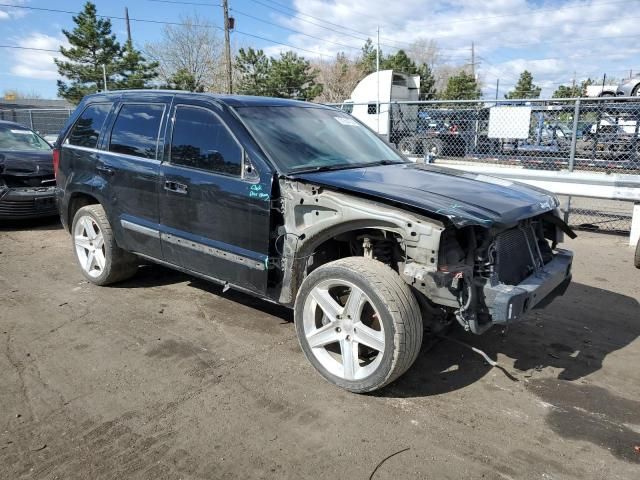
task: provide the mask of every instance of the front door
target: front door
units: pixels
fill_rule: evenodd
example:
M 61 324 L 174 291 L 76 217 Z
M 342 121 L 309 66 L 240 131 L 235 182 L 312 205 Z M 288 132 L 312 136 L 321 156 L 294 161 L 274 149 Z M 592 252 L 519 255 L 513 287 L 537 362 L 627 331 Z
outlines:
M 224 120 L 224 112 L 205 101 L 177 99 L 172 109 L 171 133 L 167 140 L 169 148 L 161 168 L 159 194 L 161 240 L 165 261 L 259 293 L 266 291 L 270 217 L 270 182 L 265 179 L 263 184 L 254 170 L 250 176 L 245 164 L 245 151 Z

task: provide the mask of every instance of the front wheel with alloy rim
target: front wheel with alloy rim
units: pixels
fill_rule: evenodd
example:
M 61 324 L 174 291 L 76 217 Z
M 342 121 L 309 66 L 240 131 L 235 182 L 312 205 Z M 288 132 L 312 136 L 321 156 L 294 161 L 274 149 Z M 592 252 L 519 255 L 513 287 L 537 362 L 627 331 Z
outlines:
M 411 290 L 395 271 L 381 262 L 361 257 L 350 257 L 326 264 L 313 271 L 303 282 L 297 296 L 295 307 L 295 327 L 303 353 L 323 377 L 332 383 L 347 390 L 359 393 L 370 392 L 383 387 L 401 376 L 414 362 L 419 352 L 422 341 L 423 328 L 419 305 Z
M 134 275 L 137 269 L 137 256 L 123 250 L 117 246 L 105 212 L 101 205 L 89 205 L 79 209 L 75 214 L 71 229 L 74 251 L 83 275 L 91 282 L 98 285 L 106 285 L 124 280 Z

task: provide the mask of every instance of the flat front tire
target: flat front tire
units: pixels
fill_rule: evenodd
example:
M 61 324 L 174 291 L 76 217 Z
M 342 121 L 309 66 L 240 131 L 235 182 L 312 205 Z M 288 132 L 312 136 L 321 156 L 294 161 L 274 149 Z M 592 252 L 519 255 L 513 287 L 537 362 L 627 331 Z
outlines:
M 116 244 L 106 213 L 101 205 L 89 205 L 79 209 L 75 214 L 71 228 L 73 249 L 83 275 L 92 283 L 99 285 L 106 285 L 127 279 L 136 274 L 138 263 L 136 256 L 119 248 Z
M 413 364 L 419 352 L 422 341 L 423 328 L 419 305 L 407 284 L 388 266 L 378 261 L 361 257 L 350 257 L 332 262 L 317 268 L 303 281 L 295 302 L 295 326 L 300 345 L 306 357 L 321 375 L 330 382 L 347 390 L 358 393 L 370 392 L 381 388 L 397 379 Z

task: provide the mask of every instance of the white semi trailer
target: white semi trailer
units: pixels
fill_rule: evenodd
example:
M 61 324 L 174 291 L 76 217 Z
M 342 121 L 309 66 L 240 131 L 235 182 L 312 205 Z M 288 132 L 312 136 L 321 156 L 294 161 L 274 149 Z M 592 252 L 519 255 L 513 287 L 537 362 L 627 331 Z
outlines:
M 403 130 L 415 130 L 415 124 L 417 117 L 416 107 L 392 103 L 398 101 L 419 101 L 420 85 L 420 76 L 401 73 L 390 70 L 383 70 L 372 73 L 359 82 L 353 91 L 350 98 L 343 103 L 342 108 L 370 127 L 379 134 L 384 136 L 393 143 L 397 140 L 393 138 L 393 133 Z

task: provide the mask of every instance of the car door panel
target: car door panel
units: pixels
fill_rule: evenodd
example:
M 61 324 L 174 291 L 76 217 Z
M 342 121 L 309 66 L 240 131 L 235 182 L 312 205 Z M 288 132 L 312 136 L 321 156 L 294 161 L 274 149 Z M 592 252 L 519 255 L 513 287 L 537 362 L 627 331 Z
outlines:
M 263 294 L 266 289 L 268 257 L 269 253 L 270 199 L 271 184 L 268 176 L 262 182 L 257 174 L 248 179 L 241 166 L 238 176 L 204 170 L 195 165 L 183 165 L 172 163 L 170 153 L 161 167 L 159 195 L 160 201 L 161 237 L 165 260 L 196 272 Z M 211 105 L 185 102 L 174 106 L 174 134 L 180 126 L 180 112 L 187 107 L 202 108 L 212 113 L 222 125 L 211 129 L 225 128 L 224 138 L 234 137 L 219 113 L 213 111 Z M 218 153 L 214 140 L 211 150 L 205 156 L 215 158 Z M 245 152 L 238 142 L 240 155 L 244 156 Z M 216 135 L 202 131 L 200 136 Z M 176 124 L 175 110 L 179 111 Z M 174 145 L 174 158 L 178 146 Z M 219 161 L 212 164 L 222 165 Z
M 155 99 L 151 102 L 129 102 L 125 99 L 118 107 L 104 143 L 104 148 L 99 154 L 96 170 L 105 180 L 109 187 L 108 195 L 114 221 L 113 228 L 119 245 L 127 250 L 162 259 L 162 251 L 159 232 L 158 186 L 163 142 L 161 134 L 165 115 L 169 107 L 168 102 Z M 145 127 L 145 121 L 149 126 Z

